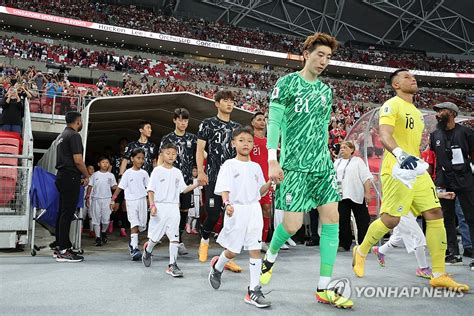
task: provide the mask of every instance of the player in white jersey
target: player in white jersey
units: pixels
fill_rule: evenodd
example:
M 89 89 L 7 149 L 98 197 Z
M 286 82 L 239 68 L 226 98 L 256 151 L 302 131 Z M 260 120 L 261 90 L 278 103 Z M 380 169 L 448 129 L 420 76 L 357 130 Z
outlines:
M 148 232 L 148 240 L 144 245 L 142 261 L 146 267 L 150 267 L 152 259 L 152 252 L 154 247 L 161 239 L 166 234 L 169 240 L 169 264 L 166 273 L 174 277 L 182 277 L 183 273 L 179 268 L 176 262 L 179 247 L 180 199 L 180 194 L 185 194 L 194 190 L 198 185 L 197 183 L 187 186 L 181 171 L 173 165 L 177 157 L 177 146 L 172 143 L 166 143 L 161 148 L 161 155 L 163 159 L 163 164 L 155 168 L 152 173 L 147 187 L 149 204 L 150 204 L 150 218 Z
M 107 230 L 110 220 L 111 210 L 109 206 L 110 199 L 112 195 L 112 190 L 116 190 L 117 184 L 114 175 L 108 171 L 110 167 L 110 160 L 106 157 L 100 157 L 99 160 L 98 165 L 100 169 L 91 176 L 90 179 L 87 190 L 86 199 L 86 205 L 90 210 L 90 216 L 92 220 L 92 225 L 96 238 L 96 246 L 101 246 L 107 243 Z M 92 202 L 90 198 L 90 197 L 92 197 Z
M 200 208 L 203 203 L 202 198 L 202 186 L 199 186 L 194 189 L 193 194 L 193 203 L 194 207 L 190 208 L 188 212 L 188 221 L 185 228 L 187 233 L 197 235 L 198 233 L 196 226 L 200 216 Z M 198 173 L 197 171 L 197 167 L 193 167 L 192 172 L 193 184 L 198 183 L 197 177 Z
M 225 211 L 224 226 L 218 237 L 217 242 L 226 249 L 219 256 L 215 256 L 210 262 L 211 267 L 208 280 L 211 286 L 217 290 L 221 284 L 221 277 L 226 263 L 240 253 L 242 248 L 249 251 L 250 260 L 249 264 L 250 282 L 244 301 L 260 308 L 272 305 L 263 295 L 259 280 L 262 261 L 261 256 L 263 220 L 262 213 L 259 201 L 268 191 L 271 184 L 270 180 L 266 182 L 260 165 L 250 160 L 250 152 L 254 146 L 253 130 L 249 127 L 234 129 L 232 140 L 232 145 L 236 148 L 237 154 L 236 158 L 225 161 L 219 171 L 214 193 L 222 196 L 223 203 Z
M 111 209 L 112 209 L 121 190 L 124 190 L 127 213 L 127 217 L 130 223 L 131 229 L 130 237 L 131 239 L 129 246 L 130 254 L 133 261 L 139 261 L 142 255 L 138 248 L 138 234 L 146 229 L 147 213 L 147 203 L 146 198 L 147 194 L 146 187 L 149 181 L 149 177 L 147 172 L 141 168 L 145 160 L 145 151 L 141 148 L 135 148 L 132 152 L 130 158 L 133 164 L 132 168 L 127 169 L 123 174 L 119 184 L 111 200 L 110 205 Z

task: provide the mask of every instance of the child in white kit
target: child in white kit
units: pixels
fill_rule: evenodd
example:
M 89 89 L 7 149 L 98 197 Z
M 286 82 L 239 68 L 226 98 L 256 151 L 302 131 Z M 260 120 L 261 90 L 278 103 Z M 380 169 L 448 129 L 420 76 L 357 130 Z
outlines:
M 223 204 L 225 209 L 224 226 L 218 237 L 217 242 L 226 249 L 219 256 L 215 256 L 211 261 L 211 267 L 208 280 L 211 286 L 217 290 L 221 284 L 221 277 L 225 264 L 241 252 L 242 248 L 249 251 L 250 260 L 249 264 L 250 282 L 244 301 L 260 308 L 271 306 L 270 302 L 266 300 L 262 292 L 259 282 L 262 261 L 260 253 L 262 245 L 261 235 L 262 236 L 263 221 L 259 199 L 266 194 L 271 185 L 271 181 L 265 182 L 261 166 L 250 160 L 249 154 L 253 147 L 253 130 L 249 127 L 234 129 L 232 144 L 237 150 L 237 157 L 224 162 L 219 172 L 215 188 L 215 194 L 222 196 Z
M 190 208 L 188 211 L 188 222 L 185 229 L 188 234 L 193 234 L 197 235 L 198 233 L 196 226 L 198 220 L 200 216 L 200 207 L 202 204 L 202 186 L 199 186 L 194 189 L 193 194 L 193 203 L 194 207 Z M 193 179 L 193 184 L 198 184 L 197 175 L 198 177 L 197 167 L 193 167 L 192 173 Z
M 86 205 L 90 210 L 90 215 L 94 232 L 96 237 L 96 246 L 101 246 L 107 243 L 107 230 L 110 220 L 111 210 L 109 206 L 109 202 L 112 195 L 112 191 L 117 187 L 117 184 L 114 175 L 108 171 L 111 163 L 107 157 L 99 157 L 98 167 L 101 168 L 90 177 L 90 181 L 88 185 L 86 197 Z M 92 196 L 92 202 L 90 199 Z
M 133 166 L 125 171 L 113 196 L 110 203 L 110 208 L 112 209 L 121 190 L 124 190 L 127 213 L 127 217 L 130 223 L 131 229 L 129 249 L 132 261 L 139 261 L 142 255 L 138 247 L 138 234 L 146 229 L 147 213 L 147 203 L 146 199 L 147 193 L 146 187 L 149 181 L 149 177 L 147 172 L 141 168 L 144 163 L 145 157 L 145 151 L 141 148 L 137 148 L 132 151 L 131 158 Z
M 180 193 L 186 193 L 191 191 L 199 185 L 197 183 L 192 185 L 187 186 L 181 171 L 173 166 L 177 156 L 177 146 L 171 143 L 166 143 L 161 148 L 161 154 L 163 158 L 163 164 L 155 168 L 151 175 L 147 189 L 150 206 L 150 218 L 148 232 L 149 241 L 145 243 L 142 260 L 146 268 L 151 265 L 153 247 L 161 240 L 165 233 L 169 240 L 169 264 L 166 273 L 174 277 L 182 277 L 183 273 L 177 265 L 176 261 L 178 253 L 179 241 L 179 225 L 180 221 L 179 198 Z

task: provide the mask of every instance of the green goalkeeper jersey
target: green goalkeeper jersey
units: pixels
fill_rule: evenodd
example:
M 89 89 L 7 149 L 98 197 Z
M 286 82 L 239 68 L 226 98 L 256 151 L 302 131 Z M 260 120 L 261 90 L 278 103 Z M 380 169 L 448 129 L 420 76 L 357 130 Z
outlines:
M 332 107 L 332 92 L 329 86 L 320 81 L 310 82 L 301 77 L 299 71 L 283 76 L 278 80 L 272 92 L 270 99 L 270 109 L 269 124 L 273 124 L 272 113 L 284 111 L 279 124 L 281 135 L 281 143 L 280 164 L 283 169 L 304 172 L 324 172 L 333 167 L 328 146 L 328 129 Z M 268 134 L 268 148 L 276 149 L 274 144 L 278 144 L 278 139 L 270 139 L 276 135 Z

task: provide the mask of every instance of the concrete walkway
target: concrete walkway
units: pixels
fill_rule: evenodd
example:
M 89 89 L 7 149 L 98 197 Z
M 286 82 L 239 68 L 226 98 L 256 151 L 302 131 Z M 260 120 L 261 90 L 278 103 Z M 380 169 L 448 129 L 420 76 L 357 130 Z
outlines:
M 51 251 L 44 249 L 35 257 L 31 257 L 28 251 L 17 253 L 0 252 L 0 315 L 43 315 L 48 314 L 75 315 L 146 314 L 169 315 L 275 315 L 320 315 L 331 314 L 372 315 L 415 314 L 448 315 L 472 315 L 474 303 L 474 291 L 461 297 L 447 298 L 424 298 L 420 295 L 410 298 L 395 298 L 371 297 L 376 289 L 366 288 L 375 286 L 408 287 L 410 292 L 415 287 L 428 289 L 428 281 L 415 276 L 415 258 L 403 249 L 396 249 L 387 259 L 387 267 L 379 267 L 373 255 L 368 256 L 365 279 L 356 279 L 351 268 L 351 254 L 347 252 L 338 253 L 334 278 L 349 278 L 355 307 L 352 311 L 339 310 L 327 305 L 317 304 L 313 295 L 317 285 L 319 266 L 319 247 L 307 247 L 300 245 L 287 251 L 282 251 L 275 266 L 272 282 L 263 289 L 273 304 L 270 309 L 260 310 L 243 302 L 248 282 L 248 255 L 243 253 L 236 262 L 245 270 L 239 274 L 225 271 L 221 288 L 216 291 L 209 286 L 207 279 L 209 265 L 197 261 L 197 236 L 185 236 L 191 254 L 178 258 L 178 264 L 185 274 L 183 279 L 174 279 L 164 272 L 168 263 L 168 252 L 167 241 L 155 248 L 152 266 L 146 269 L 141 262 L 131 262 L 126 249 L 127 239 L 111 236 L 109 244 L 101 248 L 93 246 L 93 240 L 84 235 L 85 261 L 81 263 L 56 263 L 51 255 Z M 467 257 L 464 266 L 448 267 L 448 272 L 453 274 L 455 278 L 474 286 L 474 275 L 467 266 Z M 211 242 L 210 257 L 220 254 L 220 248 Z M 39 239 L 38 244 L 46 245 L 51 237 Z

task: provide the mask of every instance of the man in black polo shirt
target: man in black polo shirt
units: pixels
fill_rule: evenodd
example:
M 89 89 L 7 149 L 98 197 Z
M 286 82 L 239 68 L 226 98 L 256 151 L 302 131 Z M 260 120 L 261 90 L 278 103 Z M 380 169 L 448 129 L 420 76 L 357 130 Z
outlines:
M 196 150 L 197 136 L 186 131 L 189 121 L 189 111 L 184 108 L 178 108 L 174 110 L 173 121 L 175 125 L 175 130 L 163 137 L 159 148 L 168 143 L 171 143 L 177 146 L 178 150 L 178 154 L 174 166 L 182 172 L 184 180 L 187 185 L 193 184 L 192 172 L 193 168 L 196 164 L 196 160 L 195 156 Z M 182 235 L 184 231 L 187 220 L 188 210 L 194 206 L 193 191 L 191 191 L 185 194 L 180 194 L 180 215 L 181 215 L 179 227 L 179 243 L 178 253 L 185 256 L 188 252 L 182 240 Z M 163 163 L 161 154 L 158 161 L 158 166 Z
M 124 154 L 124 158 L 121 163 L 119 175 L 121 177 L 127 168 L 130 162 L 130 157 L 134 149 L 138 148 L 142 148 L 145 152 L 145 161 L 142 167 L 146 172 L 150 175 L 153 170 L 154 166 L 154 162 L 157 157 L 158 151 L 155 144 L 148 139 L 151 137 L 152 130 L 151 123 L 147 121 L 143 121 L 139 123 L 139 127 L 140 137 L 137 141 L 133 141 L 127 144 Z
M 81 184 L 88 185 L 89 175 L 86 166 L 83 161 L 83 152 L 82 139 L 78 132 L 82 130 L 82 121 L 80 112 L 68 112 L 65 117 L 67 126 L 58 139 L 57 152 L 56 169 L 58 170 L 56 180 L 56 186 L 60 194 L 59 207 L 59 213 L 56 225 L 56 235 L 57 251 L 55 251 L 56 261 L 61 262 L 81 262 L 84 258 L 76 254 L 69 248 L 71 244 L 69 237 L 71 222 L 77 207 Z
M 436 178 L 435 183 L 439 187 L 455 193 L 459 201 L 470 231 L 471 240 L 474 240 L 474 178 L 470 164 L 474 159 L 474 131 L 468 128 L 455 123 L 455 117 L 459 114 L 459 109 L 454 103 L 448 102 L 444 102 L 434 106 L 438 123 L 437 128 L 430 136 L 430 148 L 435 152 L 436 158 Z M 447 236 L 449 254 L 446 258 L 446 264 L 457 264 L 462 263 L 462 258 L 459 254 L 459 247 L 457 239 L 455 217 L 455 200 L 440 199 L 444 216 L 444 220 Z M 474 259 L 470 264 L 470 269 L 474 272 Z

